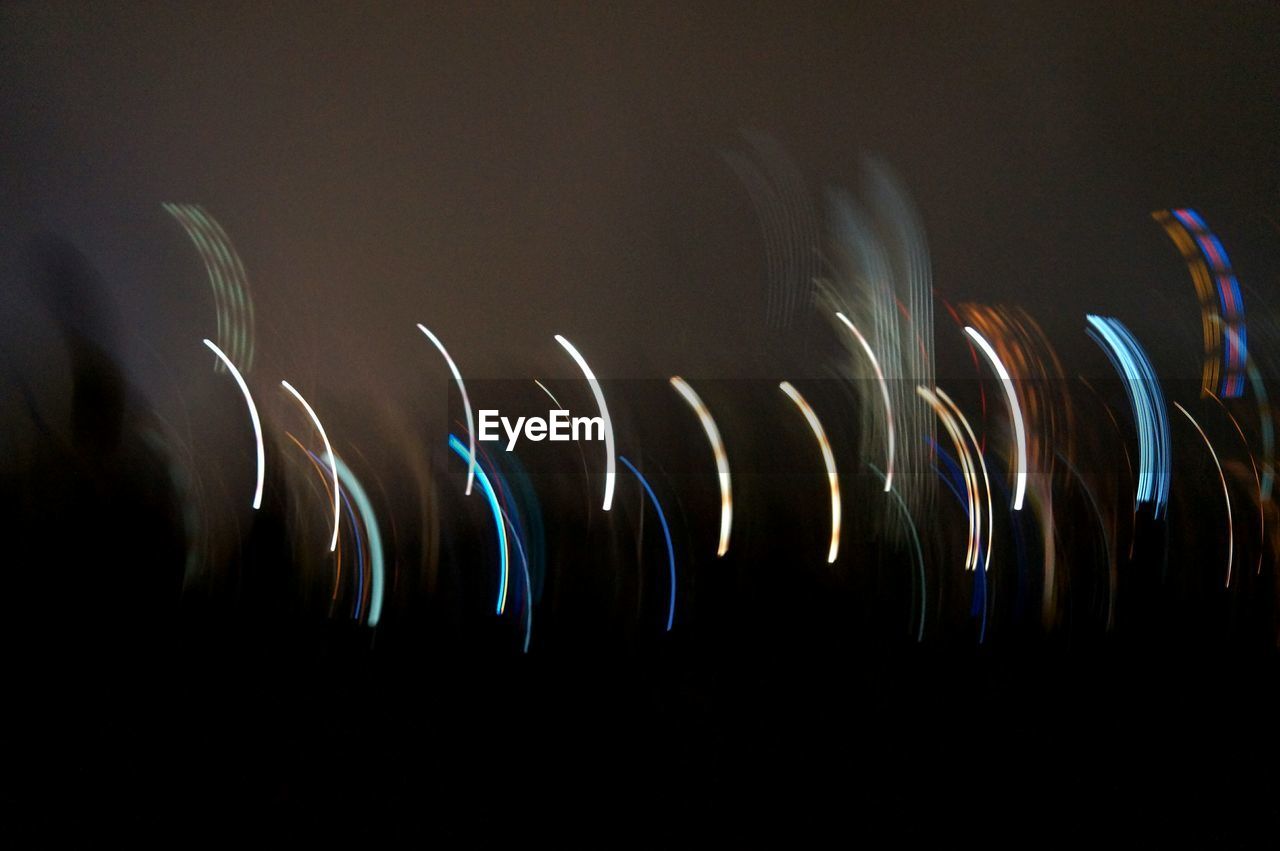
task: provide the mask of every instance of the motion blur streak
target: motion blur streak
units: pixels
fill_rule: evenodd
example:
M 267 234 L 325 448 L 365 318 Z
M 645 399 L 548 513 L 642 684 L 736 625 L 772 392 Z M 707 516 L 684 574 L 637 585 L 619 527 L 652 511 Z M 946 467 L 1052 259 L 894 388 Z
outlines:
M 885 409 L 887 432 L 887 456 L 884 480 L 884 492 L 892 491 L 892 483 L 894 466 L 895 440 L 894 422 L 888 386 L 879 362 L 872 348 L 857 328 L 843 313 L 837 312 L 836 316 L 853 334 L 868 357 L 880 387 Z
M 700 421 L 711 445 L 717 469 L 721 496 L 721 516 L 719 540 L 716 555 L 721 558 L 726 554 L 729 546 L 732 521 L 732 493 L 730 473 L 726 452 L 718 428 L 705 404 L 689 384 L 679 376 L 674 376 L 669 379 L 670 383 L 693 409 Z
M 1218 237 L 1211 232 L 1202 217 L 1194 210 L 1182 208 L 1155 212 L 1151 215 L 1165 230 L 1177 247 L 1188 267 L 1201 305 L 1205 352 L 1202 391 L 1208 393 L 1218 386 L 1218 394 L 1224 398 L 1237 398 L 1243 393 L 1245 366 L 1248 355 L 1246 331 L 1243 315 L 1243 303 L 1239 285 L 1228 256 Z M 1221 377 L 1219 382 L 1219 357 L 1221 361 Z M 1220 357 L 1216 349 L 1220 344 L 1222 349 Z
M 964 501 L 967 507 L 969 527 L 965 563 L 965 570 L 976 569 L 981 551 L 981 507 L 977 497 L 976 475 L 970 453 L 968 443 L 951 413 L 934 392 L 922 386 L 917 386 L 917 392 L 933 409 L 943 424 L 957 450 L 966 490 Z
M 499 568 L 500 580 L 495 614 L 502 615 L 506 605 L 509 567 L 509 558 L 506 529 L 504 517 L 492 484 L 483 469 L 473 464 L 473 458 L 467 448 L 463 446 L 456 436 L 449 434 L 449 447 L 461 458 L 468 463 L 470 469 L 475 469 L 476 473 L 490 506 L 498 536 L 499 548 Z
M 368 543 L 370 558 L 371 584 L 367 622 L 370 627 L 377 627 L 383 606 L 384 586 L 384 553 L 380 531 L 371 501 L 360 482 L 342 459 L 335 456 L 338 472 L 344 487 L 344 494 L 349 494 L 355 501 L 365 532 L 365 538 Z
M 258 412 L 247 385 L 239 371 L 223 351 L 207 337 L 203 343 L 212 350 L 227 368 L 240 388 L 248 408 L 254 431 L 256 446 L 257 474 L 253 505 L 255 511 L 261 507 L 264 486 L 265 470 L 265 452 L 262 428 Z
M 1234 532 L 1231 500 L 1225 476 L 1217 454 L 1212 445 L 1207 435 L 1192 415 L 1178 402 L 1174 401 L 1174 406 L 1185 415 L 1205 442 L 1217 470 L 1223 490 L 1226 505 L 1228 529 L 1228 555 L 1225 587 L 1229 588 L 1231 583 L 1234 552 Z
M 606 512 L 611 509 L 616 479 L 615 442 L 612 422 L 604 396 L 597 379 L 585 360 L 573 345 L 561 335 L 554 335 L 556 339 L 575 361 L 588 381 L 604 424 L 606 448 L 606 477 L 602 508 Z
M 649 498 L 658 516 L 663 533 L 668 557 L 669 573 L 669 589 L 670 587 L 668 614 L 666 624 L 666 631 L 671 631 L 673 623 L 676 597 L 676 577 L 674 551 L 670 530 L 664 512 L 656 495 L 645 478 L 635 466 L 626 458 L 620 455 L 619 460 L 636 476 Z
M 470 496 L 475 475 L 475 447 L 474 426 L 472 410 L 464 383 L 457 366 L 440 340 L 428 329 L 422 323 L 416 325 L 441 353 L 458 387 L 463 400 L 469 444 L 468 461 L 468 471 L 465 494 Z
M 199 205 L 166 203 L 161 207 L 178 221 L 201 254 L 214 296 L 218 340 L 247 373 L 251 371 L 254 355 L 254 310 L 244 266 L 227 233 L 215 219 Z
M 1164 400 L 1154 368 L 1135 338 L 1119 320 L 1090 314 L 1086 317 L 1090 327 L 1087 332 L 1103 349 L 1125 381 L 1125 386 L 1134 415 L 1139 441 L 1139 478 L 1136 503 L 1153 503 L 1155 518 L 1162 517 L 1167 506 L 1171 465 L 1169 426 Z
M 287 381 L 282 381 L 282 386 L 298 400 L 311 419 L 321 437 L 326 449 L 326 460 L 330 467 L 332 474 L 334 510 L 334 527 L 329 551 L 335 551 L 337 547 L 340 521 L 340 491 L 337 464 L 329 438 L 320 420 L 311 406 L 301 394 Z
M 534 382 L 552 401 L 558 410 L 565 410 L 556 397 L 551 392 L 540 380 L 534 378 Z
M 919 583 L 919 601 L 920 611 L 916 633 L 916 639 L 918 643 L 923 642 L 927 601 L 926 575 L 923 553 L 917 528 L 906 503 L 897 491 L 890 492 L 901 510 L 903 517 L 910 532 L 914 549 Z M 881 471 L 873 464 L 869 464 L 870 469 L 882 479 L 886 478 L 885 472 Z
M 841 524 L 841 498 L 837 471 L 833 454 L 824 430 L 814 411 L 804 398 L 789 382 L 783 381 L 779 386 L 797 405 L 817 438 L 827 472 L 831 503 L 831 537 L 827 561 L 832 564 L 836 561 L 839 549 Z
M 981 468 L 986 498 L 987 530 L 987 541 L 984 556 L 984 570 L 989 569 L 994 533 L 994 501 L 992 489 L 982 448 L 969 422 L 957 405 L 940 387 L 936 387 L 935 391 L 937 395 L 949 408 L 958 422 L 963 428 L 973 446 L 974 453 Z
M 973 326 L 966 326 L 964 330 L 981 349 L 1000 379 L 1005 392 L 1015 433 L 1016 467 L 1016 487 L 1013 505 L 1014 511 L 1020 511 L 1023 505 L 1027 482 L 1027 445 L 1025 425 L 1021 408 L 1015 387 L 1008 371 L 990 343 Z

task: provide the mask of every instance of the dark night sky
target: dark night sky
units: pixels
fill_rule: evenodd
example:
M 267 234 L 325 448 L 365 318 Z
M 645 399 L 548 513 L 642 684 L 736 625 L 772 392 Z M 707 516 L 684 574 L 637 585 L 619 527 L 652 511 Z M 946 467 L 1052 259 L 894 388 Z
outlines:
M 403 392 L 429 358 L 411 323 L 432 324 L 471 375 L 574 374 L 550 335 L 565 332 L 604 375 L 751 375 L 771 363 L 752 335 L 762 327 L 766 281 L 763 250 L 747 194 L 720 157 L 756 129 L 779 139 L 818 193 L 829 184 L 857 188 L 861 153 L 882 155 L 909 188 L 928 228 L 939 294 L 953 300 L 1016 301 L 1032 309 L 1067 355 L 1086 347 L 1081 314 L 1092 309 L 1125 317 L 1140 335 L 1172 317 L 1193 348 L 1198 334 L 1194 295 L 1176 255 L 1147 215 L 1158 206 L 1197 205 L 1236 250 L 1245 286 L 1269 289 L 1268 275 L 1249 267 L 1249 245 L 1266 243 L 1277 190 L 1280 10 L 1266 4 L 1107 4 L 1010 10 L 1006 4 L 782 4 L 777 8 L 673 4 L 621 12 L 609 4 L 378 8 L 371 4 L 14 4 L 0 10 L 1 260 L 9 278 L 10 335 L 39 334 L 38 313 L 23 296 L 19 251 L 32 232 L 51 227 L 81 245 L 119 293 L 132 359 L 146 371 L 140 340 L 171 364 L 205 366 L 197 339 L 209 332 L 213 310 L 194 251 L 158 206 L 168 200 L 201 202 L 228 228 L 247 264 L 259 311 L 259 340 L 271 370 L 342 391 Z

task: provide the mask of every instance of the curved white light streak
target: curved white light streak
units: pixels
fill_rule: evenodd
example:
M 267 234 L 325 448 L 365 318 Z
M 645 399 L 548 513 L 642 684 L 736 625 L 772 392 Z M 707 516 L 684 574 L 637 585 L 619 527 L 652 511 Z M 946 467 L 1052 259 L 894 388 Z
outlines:
M 428 329 L 422 323 L 417 323 L 417 327 L 432 342 L 442 355 L 460 391 L 464 405 L 469 445 L 468 470 L 465 495 L 470 496 L 475 476 L 475 437 L 472 410 L 463 380 L 455 363 L 440 340 Z
M 559 401 L 543 383 L 539 379 L 534 379 L 534 383 L 552 400 L 558 410 L 565 410 Z
M 833 454 L 822 425 L 811 407 L 794 386 L 784 380 L 779 386 L 795 403 L 804 416 L 818 441 L 827 472 L 831 502 L 831 536 L 827 563 L 834 563 L 838 556 L 841 526 L 841 499 L 837 471 Z
M 877 357 L 868 342 L 853 324 L 843 313 L 837 312 L 836 316 L 848 327 L 860 344 L 870 361 L 879 383 L 885 408 L 887 427 L 887 457 L 884 492 L 891 492 L 894 467 L 895 443 L 895 433 L 894 422 L 888 387 Z
M 603 393 L 595 376 L 583 357 L 567 339 L 557 334 L 555 338 L 575 361 L 584 374 L 590 386 L 604 425 L 607 459 L 605 488 L 604 492 L 602 510 L 607 512 L 611 509 L 616 479 L 616 458 L 613 427 Z
M 719 431 L 708 409 L 692 387 L 679 376 L 674 376 L 669 379 L 670 383 L 693 409 L 697 415 L 711 444 L 717 468 L 721 495 L 721 520 L 719 541 L 716 556 L 723 557 L 727 552 L 730 539 L 732 520 L 732 494 L 730 472 L 727 457 Z
M 265 455 L 262 428 L 258 412 L 247 385 L 239 371 L 224 352 L 214 343 L 206 338 L 202 342 L 213 351 L 228 369 L 238 385 L 245 399 L 253 425 L 256 444 L 257 466 L 257 478 L 253 504 L 255 510 L 260 508 L 264 489 L 265 467 Z
M 1217 455 L 1205 432 L 1191 414 L 1179 403 L 1174 401 L 1174 405 L 1185 415 L 1199 433 L 1208 448 L 1217 469 L 1223 489 L 1226 505 L 1228 524 L 1228 558 L 1226 580 L 1225 586 L 1229 588 L 1231 579 L 1234 554 L 1234 535 L 1231 500 L 1225 476 Z
M 334 526 L 330 548 L 331 552 L 336 550 L 338 541 L 340 517 L 340 503 L 339 476 L 336 459 L 326 432 L 321 422 L 313 409 L 301 394 L 288 381 L 282 381 L 282 386 L 296 398 L 307 412 L 320 435 L 325 446 L 327 459 L 332 475 L 334 510 Z
M 994 534 L 994 519 L 993 496 L 987 468 L 980 444 L 970 424 L 956 403 L 939 387 L 935 387 L 935 391 L 938 397 L 948 405 L 959 422 L 963 427 L 973 445 L 975 455 L 978 459 L 981 468 L 988 506 L 987 517 L 988 521 L 987 542 L 984 557 L 984 571 L 989 570 L 990 559 Z
M 1007 370 L 992 346 L 973 326 L 966 326 L 964 330 L 982 350 L 999 377 L 1005 392 L 1014 426 L 1017 458 L 1016 485 L 1013 510 L 1020 511 L 1023 505 L 1027 483 L 1027 445 L 1023 415 L 1013 382 Z

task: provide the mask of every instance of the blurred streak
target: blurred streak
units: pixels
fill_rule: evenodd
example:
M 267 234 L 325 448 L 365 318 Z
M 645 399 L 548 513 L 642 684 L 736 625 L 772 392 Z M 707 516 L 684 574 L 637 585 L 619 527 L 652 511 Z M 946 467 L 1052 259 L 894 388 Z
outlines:
M 602 510 L 608 512 L 611 508 L 616 478 L 615 446 L 613 426 L 605 399 L 597 379 L 585 360 L 573 345 L 561 335 L 554 335 L 556 339 L 575 361 L 584 374 L 590 386 L 603 422 L 606 446 L 606 478 Z
M 698 417 L 711 445 L 717 469 L 721 498 L 721 517 L 719 539 L 716 555 L 721 558 L 726 554 L 729 546 L 732 522 L 732 493 L 730 473 L 726 452 L 717 426 L 708 409 L 698 395 L 686 381 L 677 375 L 669 379 L 670 383 L 691 407 Z
M 254 357 L 254 310 L 245 268 L 228 235 L 218 222 L 199 205 L 166 203 L 161 207 L 179 222 L 200 253 L 214 294 L 218 341 L 234 361 L 240 364 L 245 372 L 251 371 Z
M 858 329 L 843 313 L 836 312 L 837 318 L 846 325 L 855 336 L 868 358 L 880 387 L 884 405 L 887 431 L 887 454 L 884 490 L 888 492 L 892 490 L 895 446 L 895 431 L 889 389 L 879 362 L 872 348 Z
M 964 430 L 972 444 L 975 455 L 981 468 L 987 507 L 986 513 L 988 521 L 987 543 L 984 556 L 984 570 L 989 569 L 994 531 L 994 502 L 992 489 L 982 448 L 970 424 L 956 404 L 940 387 L 936 387 L 935 392 L 941 401 L 945 403 Z
M 999 377 L 1005 392 L 1015 433 L 1016 465 L 1016 487 L 1013 505 L 1015 511 L 1021 511 L 1025 496 L 1027 481 L 1027 450 L 1026 431 L 1021 408 L 1016 391 L 1008 371 L 990 343 L 973 326 L 966 326 L 964 330 L 983 352 Z
M 1243 393 L 1245 365 L 1248 355 L 1244 310 L 1239 284 L 1226 252 L 1217 236 L 1212 233 L 1200 215 L 1189 208 L 1156 211 L 1151 215 L 1165 230 L 1186 262 L 1200 300 L 1205 352 L 1202 385 L 1202 393 L 1216 392 L 1225 399 L 1237 398 Z
M 820 244 L 818 218 L 799 169 L 777 141 L 764 134 L 752 133 L 747 135 L 755 157 L 730 151 L 723 154 L 727 163 L 745 187 L 759 222 L 764 240 L 768 282 L 766 325 L 770 330 L 783 330 L 793 325 L 802 309 L 811 308 L 814 300 L 814 282 L 820 270 Z
M 1249 357 L 1246 366 L 1247 374 L 1257 402 L 1263 451 L 1261 489 L 1262 497 L 1265 502 L 1270 502 L 1274 479 L 1274 456 L 1275 432 L 1273 419 L 1264 381 L 1253 357 Z
M 1259 520 L 1259 549 L 1255 575 L 1260 575 L 1266 548 L 1266 503 L 1262 493 L 1262 484 L 1257 464 L 1246 437 L 1238 421 L 1220 398 L 1213 394 L 1208 394 L 1228 418 L 1240 439 L 1242 445 L 1249 460 L 1250 466 L 1258 496 Z
M 666 631 L 670 631 L 673 625 L 676 597 L 676 577 L 674 551 L 670 530 L 665 514 L 655 493 L 643 475 L 626 457 L 619 455 L 619 460 L 636 476 L 649 498 L 658 516 L 663 533 L 668 557 L 669 573 L 669 589 L 670 587 L 668 614 L 666 625 Z
M 206 338 L 203 343 L 212 350 L 227 368 L 240 388 L 248 407 L 255 435 L 257 468 L 255 492 L 252 505 L 255 510 L 261 508 L 265 475 L 265 454 L 263 434 L 258 412 L 247 385 L 240 372 L 222 350 L 210 340 Z
M 505 517 L 489 478 L 481 467 L 473 463 L 473 458 L 467 448 L 463 446 L 455 435 L 449 434 L 449 446 L 460 458 L 468 463 L 470 469 L 475 469 L 479 481 L 489 503 L 498 535 L 499 551 L 500 582 L 495 614 L 501 615 L 504 613 L 506 603 L 509 571 L 509 558 Z
M 549 397 L 559 410 L 565 410 L 561 404 L 551 391 L 538 379 L 534 379 L 534 383 Z
M 468 497 L 471 493 L 475 472 L 475 447 L 474 426 L 472 410 L 463 380 L 455 363 L 440 340 L 428 329 L 422 324 L 418 322 L 417 327 L 435 346 L 443 356 L 452 375 L 460 391 L 464 405 L 469 445 L 468 462 L 468 470 L 465 493 Z
M 1207 435 L 1192 415 L 1178 402 L 1174 401 L 1174 405 L 1182 412 L 1193 425 L 1204 441 L 1209 451 L 1219 475 L 1226 505 L 1228 526 L 1228 556 L 1225 587 L 1230 587 L 1234 554 L 1234 535 L 1231 500 L 1225 476 L 1217 454 L 1212 445 Z
M 982 547 L 981 534 L 981 507 L 977 493 L 976 474 L 968 444 L 960 427 L 951 413 L 934 392 L 923 386 L 917 386 L 917 392 L 933 409 L 943 424 L 957 450 L 966 493 L 963 500 L 967 506 L 969 526 L 964 570 L 977 569 Z
M 839 482 L 834 457 L 825 432 L 815 413 L 805 399 L 789 382 L 783 381 L 779 386 L 800 410 L 817 438 L 827 472 L 831 503 L 831 536 L 827 562 L 835 563 L 839 551 L 841 522 L 841 502 Z
M 927 596 L 926 591 L 926 577 L 923 553 L 916 525 L 905 502 L 897 491 L 890 491 L 900 509 L 910 531 L 916 557 L 916 562 L 919 578 L 919 601 L 920 611 L 916 636 L 917 642 L 922 642 L 924 634 Z M 886 474 L 870 463 L 869 468 L 882 479 L 886 478 Z
M 1103 349 L 1125 381 L 1125 386 L 1133 412 L 1139 440 L 1139 476 L 1136 503 L 1153 503 L 1155 516 L 1158 520 L 1164 513 L 1167 505 L 1171 464 L 1169 425 L 1163 397 L 1157 376 L 1149 360 L 1136 339 L 1118 319 L 1089 314 L 1086 319 L 1091 327 L 1086 331 Z
M 837 311 L 859 330 L 875 357 L 881 395 L 890 394 L 894 437 L 893 470 L 886 468 L 887 490 L 898 489 L 913 515 L 927 511 L 932 502 L 935 478 L 928 474 L 932 463 L 928 448 L 936 433 L 936 420 L 927 403 L 914 392 L 915 385 L 934 386 L 934 297 L 928 248 L 922 223 L 904 188 L 888 167 L 875 159 L 863 158 L 861 195 L 840 191 L 829 192 L 829 247 L 825 253 L 829 278 L 821 282 L 831 323 L 837 322 Z M 873 402 L 862 405 L 861 451 L 864 456 L 888 456 L 888 435 Z M 893 514 L 883 515 L 886 532 L 901 538 L 907 532 Z M 842 331 L 839 336 L 849 349 L 862 347 Z M 859 392 L 870 393 L 869 383 L 858 383 Z M 862 356 L 848 362 L 862 365 Z
M 344 487 L 344 499 L 348 493 L 355 501 L 365 533 L 364 537 L 368 544 L 370 559 L 371 587 L 369 596 L 368 615 L 366 621 L 370 627 L 376 627 L 379 622 L 383 606 L 384 586 L 384 554 L 380 530 L 372 504 L 364 488 L 345 462 L 339 457 L 335 456 L 338 473 Z
M 328 474 L 321 459 L 301 442 L 295 435 L 287 430 L 283 433 L 290 440 L 304 453 L 317 473 L 326 501 L 330 500 L 332 496 L 332 491 Z M 330 616 L 332 617 L 337 605 L 342 579 L 342 548 L 334 551 L 334 578 L 330 598 Z
M 287 381 L 282 381 L 282 386 L 299 401 L 311 419 L 320 435 L 325 446 L 327 462 L 332 470 L 334 514 L 334 527 L 329 551 L 335 551 L 337 547 L 340 519 L 340 491 L 336 458 L 326 432 L 320 420 L 311 406 L 301 394 Z

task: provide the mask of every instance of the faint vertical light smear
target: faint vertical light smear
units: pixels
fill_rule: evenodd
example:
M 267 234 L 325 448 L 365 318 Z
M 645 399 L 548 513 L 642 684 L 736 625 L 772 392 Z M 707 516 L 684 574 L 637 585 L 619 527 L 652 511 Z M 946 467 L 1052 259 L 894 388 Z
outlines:
M 475 469 L 478 479 L 489 503 L 498 536 L 499 548 L 499 566 L 500 582 L 495 614 L 502 615 L 506 604 L 509 570 L 509 558 L 505 519 L 492 484 L 482 468 L 473 464 L 473 458 L 468 450 L 455 435 L 449 434 L 449 446 L 462 460 L 466 461 L 471 469 Z
M 299 401 L 311 419 L 321 437 L 326 449 L 326 458 L 332 472 L 334 512 L 334 525 L 330 547 L 330 551 L 335 551 L 337 547 L 340 521 L 340 490 L 336 458 L 329 439 L 323 425 L 312 407 L 302 395 L 288 381 L 282 381 L 282 386 Z
M 965 332 L 981 349 L 1001 381 L 1009 407 L 1011 420 L 1014 427 L 1016 460 L 1016 485 L 1013 507 L 1014 511 L 1020 511 L 1023 505 L 1027 482 L 1027 442 L 1025 425 L 1022 410 L 1015 387 L 1008 371 L 990 343 L 973 326 L 965 326 Z
M 257 466 L 255 491 L 252 505 L 255 510 L 260 508 L 263 496 L 265 473 L 265 454 L 263 433 L 258 411 L 243 376 L 223 351 L 208 338 L 202 340 L 206 346 L 211 349 L 227 368 L 241 390 L 247 405 L 253 426 L 256 446 L 256 462 Z
M 578 351 L 567 339 L 560 335 L 554 335 L 557 342 L 570 354 L 586 377 L 594 397 L 603 422 L 607 456 L 606 461 L 606 477 L 602 509 L 607 512 L 611 509 L 616 479 L 615 443 L 612 422 L 604 396 L 598 381 L 586 361 Z
M 779 386 L 783 391 L 799 408 L 817 439 L 826 469 L 830 493 L 831 511 L 831 533 L 827 563 L 834 563 L 838 557 L 841 528 L 841 495 L 835 460 L 825 432 L 815 412 L 795 387 L 784 380 Z
M 717 470 L 721 497 L 721 517 L 719 539 L 716 555 L 722 558 L 727 552 L 730 540 L 732 523 L 732 490 L 730 472 L 727 456 L 719 430 L 707 407 L 689 384 L 679 376 L 674 376 L 669 379 L 670 383 L 691 407 L 698 417 L 711 445 Z
M 910 532 L 916 555 L 916 562 L 919 576 L 920 594 L 919 600 L 920 612 L 916 634 L 916 639 L 918 643 L 923 641 L 927 600 L 925 567 L 922 549 L 916 525 L 905 502 L 897 491 L 891 492 L 902 512 Z M 874 464 L 869 464 L 870 469 L 882 479 L 886 478 L 885 473 L 877 468 Z
M 636 477 L 642 486 L 655 509 L 664 535 L 664 539 L 668 557 L 669 573 L 669 601 L 666 631 L 672 630 L 676 600 L 676 573 L 673 543 L 668 523 L 658 498 L 647 480 L 634 465 L 626 457 L 619 455 L 619 459 Z
M 1087 318 L 1089 325 L 1087 332 L 1103 349 L 1125 381 L 1125 386 L 1134 415 L 1139 441 L 1139 473 L 1136 503 L 1152 503 L 1156 519 L 1163 516 L 1167 505 L 1171 463 L 1169 425 L 1162 392 L 1153 367 L 1136 339 L 1118 319 L 1089 314 Z
M 475 475 L 475 447 L 474 426 L 472 410 L 468 395 L 463 380 L 455 363 L 441 341 L 428 329 L 422 324 L 418 322 L 417 327 L 433 344 L 442 355 L 458 387 L 463 400 L 469 444 L 468 460 L 468 472 L 465 490 L 466 495 L 470 496 Z
M 1218 473 L 1223 491 L 1226 506 L 1228 526 L 1228 554 L 1225 587 L 1229 588 L 1232 577 L 1232 571 L 1234 556 L 1234 528 L 1231 501 L 1229 491 L 1223 470 L 1217 454 L 1212 445 L 1207 435 L 1192 415 L 1178 402 L 1174 401 L 1174 406 L 1185 415 L 1203 439 L 1209 451 Z
M 895 429 L 889 389 L 878 359 L 866 339 L 851 321 L 842 313 L 836 312 L 836 317 L 852 332 L 866 354 L 870 362 L 880 387 L 885 411 L 887 434 L 887 456 L 884 480 L 884 492 L 892 491 L 895 447 Z
M 215 219 L 199 205 L 166 203 L 161 207 L 179 222 L 200 253 L 214 295 L 218 343 L 245 372 L 251 372 L 254 356 L 254 309 L 245 268 L 227 233 Z

